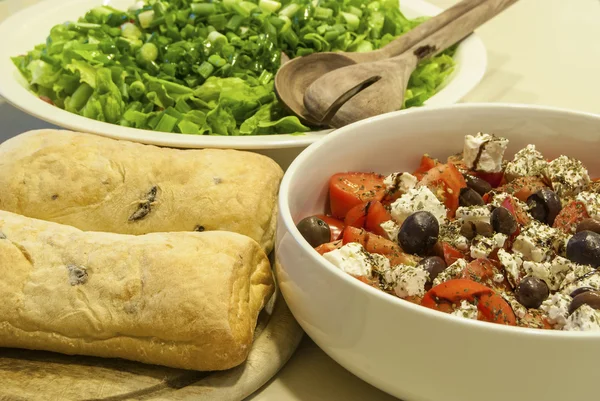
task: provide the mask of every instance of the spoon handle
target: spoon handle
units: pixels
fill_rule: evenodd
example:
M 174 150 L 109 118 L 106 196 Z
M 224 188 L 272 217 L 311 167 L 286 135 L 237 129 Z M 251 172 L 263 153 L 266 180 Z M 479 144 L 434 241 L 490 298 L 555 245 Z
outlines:
M 420 61 L 424 59 L 435 55 L 443 51 L 449 47 L 457 43 L 469 35 L 477 28 L 501 12 L 519 0 L 486 0 L 463 14 L 454 20 L 450 21 L 445 25 L 430 35 L 411 47 L 406 53 L 411 53 Z
M 403 53 L 421 41 L 474 8 L 479 6 L 489 0 L 463 0 L 439 14 L 427 20 L 405 34 L 401 36 L 382 48 L 376 51 L 377 55 L 371 54 L 368 60 L 373 62 L 375 56 L 377 60 L 394 57 Z
M 447 9 L 442 12 L 442 13 L 427 20 L 408 32 L 397 38 L 382 48 L 371 52 L 355 53 L 344 54 L 358 63 L 377 61 L 400 55 L 418 43 L 425 38 L 431 35 L 452 21 L 458 18 L 472 9 L 489 0 L 464 0 Z

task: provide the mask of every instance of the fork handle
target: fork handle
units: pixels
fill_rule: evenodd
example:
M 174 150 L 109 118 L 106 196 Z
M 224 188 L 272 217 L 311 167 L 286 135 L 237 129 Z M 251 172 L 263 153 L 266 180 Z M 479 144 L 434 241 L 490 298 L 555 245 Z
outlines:
M 427 20 L 408 32 L 395 39 L 384 47 L 375 51 L 359 53 L 344 53 L 344 55 L 352 59 L 358 63 L 376 61 L 397 56 L 403 53 L 426 38 L 474 8 L 490 0 L 463 0 L 439 14 Z

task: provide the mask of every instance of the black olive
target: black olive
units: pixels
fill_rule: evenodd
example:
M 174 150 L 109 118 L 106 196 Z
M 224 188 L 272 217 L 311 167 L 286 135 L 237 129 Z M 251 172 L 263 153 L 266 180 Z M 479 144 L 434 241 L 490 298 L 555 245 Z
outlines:
M 459 203 L 460 206 L 481 206 L 485 205 L 485 201 L 483 199 L 481 195 L 471 188 L 466 187 L 460 189 Z
M 409 216 L 403 223 L 398 234 L 398 240 L 403 250 L 408 253 L 422 255 L 426 253 L 436 244 L 439 234 L 439 224 L 436 218 L 430 212 L 424 211 L 418 211 Z
M 589 265 L 596 268 L 600 265 L 600 234 L 590 231 L 582 231 L 577 233 L 570 238 L 567 245 L 567 258 L 572 262 L 583 265 Z
M 591 231 L 600 234 L 600 223 L 597 219 L 591 218 L 586 218 L 579 223 L 576 228 L 576 232 L 587 231 Z
M 575 298 L 576 296 L 585 292 L 591 291 L 595 291 L 597 289 L 590 287 L 581 287 L 576 289 L 570 294 L 571 299 L 572 298 Z
M 493 234 L 493 230 L 492 226 L 488 223 L 481 221 L 465 221 L 461 227 L 460 233 L 465 237 L 470 240 L 474 239 L 477 235 L 481 235 L 487 237 L 491 237 Z
M 418 265 L 429 273 L 429 278 L 427 282 L 430 283 L 438 276 L 438 274 L 445 270 L 447 266 L 445 262 L 441 257 L 435 256 L 430 256 L 432 257 L 427 257 L 421 260 Z
M 464 176 L 467 186 L 475 191 L 482 196 L 491 191 L 492 189 L 491 185 L 486 181 L 480 178 L 471 175 L 465 174 Z
M 509 236 L 513 234 L 517 229 L 518 225 L 516 220 L 512 214 L 506 208 L 502 207 L 496 207 L 492 212 L 490 217 L 490 221 L 493 228 L 495 232 L 501 233 Z
M 562 208 L 561 202 L 555 192 L 549 189 L 544 188 L 529 196 L 527 200 L 527 204 L 530 209 L 530 213 L 534 219 L 551 226 Z
M 549 289 L 546 283 L 542 280 L 536 277 L 528 276 L 521 280 L 516 289 L 516 297 L 519 303 L 520 303 L 527 308 L 539 308 L 543 301 L 547 299 L 549 295 Z
M 580 307 L 584 304 L 586 304 L 593 308 L 593 309 L 600 310 L 600 291 L 586 291 L 574 297 L 569 307 L 569 314 L 571 314 Z
M 298 229 L 302 235 L 312 247 L 317 247 L 325 243 L 330 242 L 331 233 L 329 225 L 321 219 L 315 216 L 311 216 L 303 219 L 296 225 Z

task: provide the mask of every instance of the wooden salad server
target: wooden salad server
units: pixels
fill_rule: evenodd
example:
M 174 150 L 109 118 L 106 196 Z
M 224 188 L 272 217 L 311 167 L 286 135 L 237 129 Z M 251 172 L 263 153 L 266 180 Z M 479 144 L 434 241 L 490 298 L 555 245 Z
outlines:
M 307 88 L 320 77 L 333 70 L 359 63 L 373 62 L 390 58 L 401 54 L 438 30 L 445 25 L 488 0 L 464 0 L 459 3 L 441 13 L 441 14 L 422 23 L 413 29 L 399 37 L 380 49 L 368 52 L 332 52 L 316 53 L 306 56 L 293 59 L 284 63 L 278 71 L 275 77 L 274 84 L 277 95 L 287 108 L 302 120 L 312 125 L 320 125 L 320 121 L 315 121 L 304 107 L 304 95 Z
M 404 97 L 410 77 L 420 61 L 438 54 L 468 36 L 472 31 L 519 0 L 485 0 L 451 21 L 445 21 L 439 29 L 412 46 L 405 52 L 395 57 L 373 62 L 355 64 L 334 70 L 320 77 L 309 86 L 304 95 L 304 106 L 310 115 L 310 119 L 324 125 L 338 128 L 366 118 L 402 109 Z M 430 20 L 430 22 L 443 17 L 443 14 Z

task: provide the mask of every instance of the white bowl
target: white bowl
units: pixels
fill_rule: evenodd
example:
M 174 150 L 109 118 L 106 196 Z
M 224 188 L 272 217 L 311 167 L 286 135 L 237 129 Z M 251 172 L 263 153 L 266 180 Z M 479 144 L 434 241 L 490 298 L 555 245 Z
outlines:
M 564 154 L 580 158 L 594 176 L 600 174 L 600 116 L 541 107 L 513 105 L 467 104 L 447 107 L 403 111 L 380 116 L 342 128 L 305 150 L 292 164 L 285 175 L 280 191 L 276 254 L 280 263 L 277 275 L 283 294 L 295 317 L 307 333 L 328 355 L 357 376 L 377 387 L 405 401 L 522 401 L 586 401 L 600 399 L 600 393 L 596 388 L 600 355 L 600 333 L 568 332 L 519 328 L 463 319 L 415 305 L 372 288 L 347 275 L 323 258 L 302 238 L 295 225 L 301 218 L 324 211 L 327 199 L 328 178 L 336 172 L 353 171 L 374 171 L 384 173 L 413 170 L 424 152 L 442 158 L 461 150 L 464 135 L 483 131 L 497 134 L 510 139 L 508 156 L 532 142 L 549 158 Z
M 119 126 L 93 120 L 59 109 L 40 100 L 27 89 L 28 85 L 11 61 L 10 57 L 28 52 L 36 45 L 44 42 L 53 26 L 82 16 L 89 10 L 97 6 L 107 3 L 119 9 L 127 9 L 135 0 L 46 0 L 15 14 L 0 24 L 0 37 L 4 38 L 0 51 L 0 94 L 16 107 L 34 116 L 59 126 L 78 131 L 93 133 L 110 137 L 164 146 L 183 148 L 201 148 L 272 149 L 295 148 L 293 152 L 288 152 L 282 156 L 288 162 L 304 148 L 326 135 L 328 131 L 315 132 L 297 136 L 288 135 L 239 136 L 233 137 L 184 135 L 143 130 Z M 444 88 L 426 102 L 427 106 L 449 105 L 457 102 L 476 86 L 484 75 L 487 63 L 487 55 L 482 41 L 475 35 L 470 35 L 458 48 L 455 59 L 457 64 L 456 70 Z M 442 10 L 422 0 L 401 0 L 401 9 L 409 17 L 437 14 Z M 276 151 L 265 153 L 278 159 L 281 155 Z

